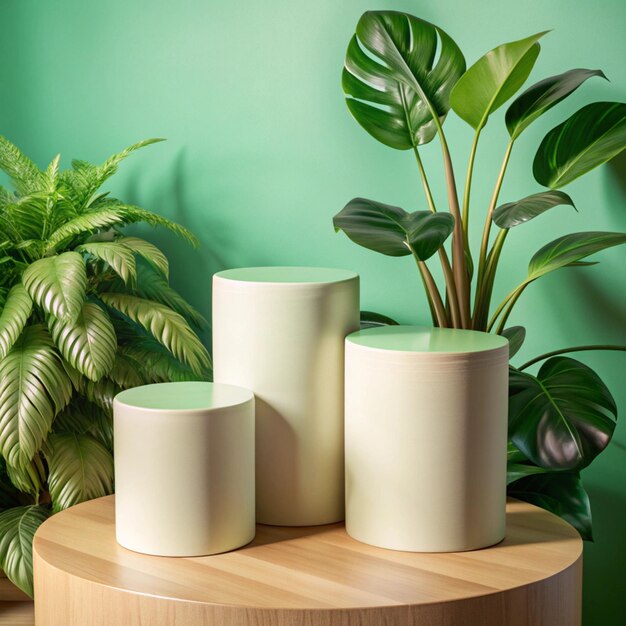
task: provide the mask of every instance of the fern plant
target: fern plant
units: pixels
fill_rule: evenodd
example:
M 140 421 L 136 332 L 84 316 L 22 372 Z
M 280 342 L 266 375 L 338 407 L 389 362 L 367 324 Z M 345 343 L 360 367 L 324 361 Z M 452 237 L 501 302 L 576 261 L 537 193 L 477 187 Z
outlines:
M 51 514 L 88 499 L 113 492 L 112 399 L 122 389 L 153 382 L 210 379 L 212 361 L 195 331 L 207 322 L 169 285 L 167 256 L 148 241 L 124 234 L 123 226 L 139 222 L 165 227 L 196 245 L 196 239 L 187 229 L 149 211 L 124 203 L 99 189 L 115 173 L 120 162 L 137 149 L 160 140 L 150 139 L 131 146 L 97 166 L 76 159 L 69 170 L 60 171 L 58 155 L 43 172 L 10 141 L 0 136 L 0 166 L 12 181 L 14 191 L 0 187 L 0 567 L 16 585 L 32 596 L 32 539 L 37 527 Z

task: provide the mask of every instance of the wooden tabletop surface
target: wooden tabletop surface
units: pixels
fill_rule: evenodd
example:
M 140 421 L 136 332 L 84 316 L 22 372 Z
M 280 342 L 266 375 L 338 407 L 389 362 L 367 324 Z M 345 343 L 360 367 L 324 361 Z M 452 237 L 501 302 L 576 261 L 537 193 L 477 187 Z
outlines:
M 240 607 L 286 609 L 334 609 L 412 605 L 447 602 L 492 594 L 545 580 L 573 565 L 581 556 L 582 542 L 574 529 L 559 518 L 527 503 L 510 501 L 507 507 L 507 536 L 502 543 L 487 549 L 459 553 L 429 554 L 384 550 L 355 541 L 346 534 L 343 524 L 297 528 L 258 526 L 255 541 L 236 551 L 202 558 L 164 558 L 135 553 L 117 545 L 114 533 L 114 495 L 76 506 L 52 517 L 39 528 L 34 543 L 36 557 L 59 572 L 103 586 L 157 597 Z

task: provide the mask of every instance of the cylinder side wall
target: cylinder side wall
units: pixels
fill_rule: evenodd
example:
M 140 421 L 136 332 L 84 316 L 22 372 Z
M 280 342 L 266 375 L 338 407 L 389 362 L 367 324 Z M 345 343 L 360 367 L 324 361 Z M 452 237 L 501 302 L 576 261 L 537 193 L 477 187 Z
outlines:
M 508 377 L 508 348 L 499 350 L 500 358 L 473 358 L 471 353 L 441 361 L 440 355 L 372 350 L 348 342 L 346 346 L 346 525 L 349 535 L 364 542 L 392 549 L 418 551 L 458 551 L 484 547 L 499 542 L 505 533 Z
M 251 389 L 256 395 L 256 472 L 257 520 L 262 523 L 281 525 L 312 525 L 336 522 L 344 518 L 343 389 L 344 337 L 359 327 L 359 278 L 335 283 L 283 284 L 244 283 L 213 277 L 213 342 L 214 378 L 216 382 L 234 384 Z
M 119 544 L 135 551 L 166 556 L 185 556 L 213 554 L 236 548 L 249 542 L 255 535 L 254 494 L 254 399 L 237 406 L 205 411 L 180 412 L 147 410 L 120 404 L 114 406 L 115 463 L 116 485 L 116 534 Z

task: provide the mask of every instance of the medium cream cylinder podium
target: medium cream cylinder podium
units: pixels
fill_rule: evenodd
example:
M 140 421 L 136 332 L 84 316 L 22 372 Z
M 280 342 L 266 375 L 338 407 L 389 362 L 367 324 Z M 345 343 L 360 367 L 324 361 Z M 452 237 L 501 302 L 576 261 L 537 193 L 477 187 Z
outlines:
M 381 547 L 398 550 L 424 552 L 462 551 L 486 547 L 502 540 L 505 532 L 508 371 L 508 341 L 502 337 L 474 331 L 404 326 L 389 326 L 356 332 L 346 338 L 346 530 L 354 539 Z
M 355 273 L 339 269 L 296 267 L 258 267 L 229 270 L 217 273 L 213 280 L 213 353 L 215 381 L 243 386 L 252 390 L 256 398 L 256 487 L 257 521 L 264 524 L 296 526 L 326 524 L 344 519 L 343 380 L 345 335 L 359 328 L 359 279 Z
M 234 386 L 200 382 L 179 382 L 147 385 L 123 391 L 114 399 L 114 427 L 116 498 L 116 535 L 118 543 L 132 551 L 163 556 L 198 556 L 220 553 L 237 548 L 251 541 L 255 536 L 254 481 L 254 397 L 251 391 Z

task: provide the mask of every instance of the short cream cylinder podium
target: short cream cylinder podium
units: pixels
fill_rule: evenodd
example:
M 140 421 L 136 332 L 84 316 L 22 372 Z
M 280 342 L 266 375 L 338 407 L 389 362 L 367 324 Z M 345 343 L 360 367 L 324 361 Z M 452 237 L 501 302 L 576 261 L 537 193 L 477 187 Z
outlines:
M 508 376 L 508 341 L 503 337 L 474 331 L 404 326 L 364 329 L 346 338 L 346 530 L 354 539 L 384 548 L 421 552 L 454 552 L 486 547 L 502 540 L 505 533 Z
M 160 556 L 197 556 L 221 553 L 249 543 L 255 536 L 254 453 L 254 397 L 251 391 L 234 386 L 201 382 L 179 382 L 141 386 L 118 393 L 114 401 L 114 429 L 116 496 L 116 537 L 119 544 L 133 551 Z
M 243 386 L 252 390 L 256 398 L 256 487 L 257 521 L 264 524 L 295 526 L 316 525 L 336 522 L 344 519 L 344 495 L 343 376 L 345 335 L 359 328 L 359 279 L 355 273 L 339 269 L 296 267 L 258 267 L 228 270 L 217 273 L 213 280 L 213 353 L 215 381 Z

